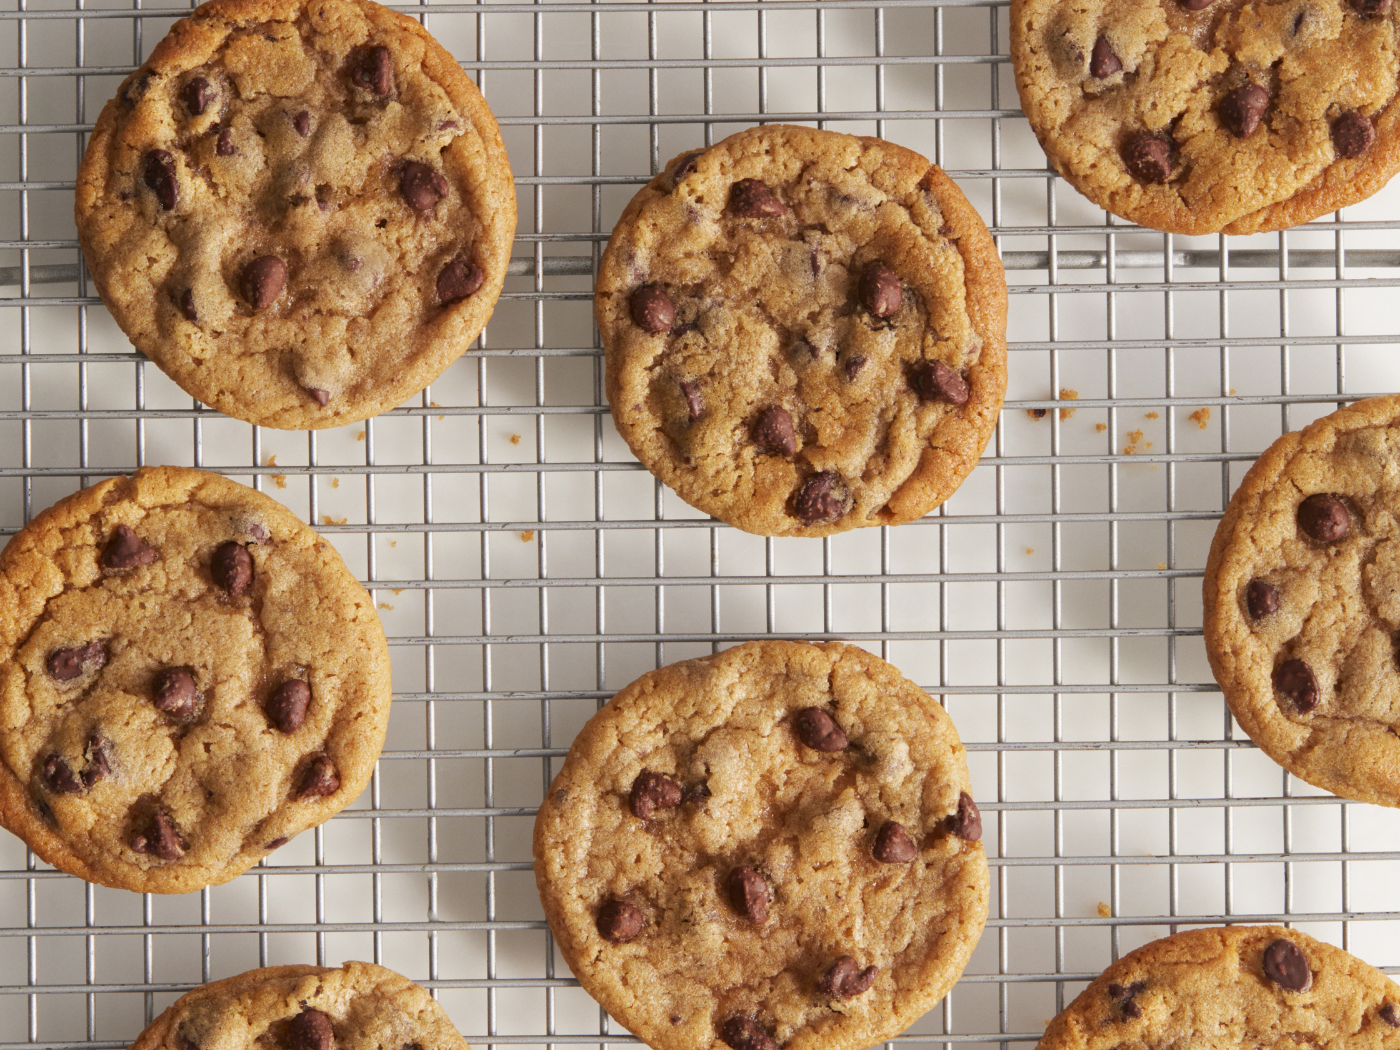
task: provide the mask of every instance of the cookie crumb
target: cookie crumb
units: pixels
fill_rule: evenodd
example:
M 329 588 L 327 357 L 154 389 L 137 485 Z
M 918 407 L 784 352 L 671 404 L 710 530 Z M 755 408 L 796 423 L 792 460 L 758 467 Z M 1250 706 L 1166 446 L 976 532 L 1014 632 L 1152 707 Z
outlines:
M 1047 414 L 1048 410 L 1044 408 L 1026 409 L 1027 415 L 1034 420 L 1039 420 L 1044 418 Z
M 527 543 L 532 542 L 535 536 L 534 530 L 525 530 L 520 533 L 520 538 L 523 543 Z
M 383 602 L 378 603 L 378 608 L 392 611 L 395 607 L 391 604 Z
M 343 525 L 347 523 L 348 518 L 344 517 L 340 519 L 335 519 L 329 515 L 323 515 L 322 518 L 324 524 L 329 525 Z
M 1101 433 L 1107 430 L 1107 423 L 1100 422 L 1095 424 L 1095 428 L 1096 432 Z
M 430 407 L 437 408 L 443 407 L 437 402 L 430 401 Z M 436 417 L 440 422 L 446 418 L 442 413 Z
M 1145 415 L 1145 418 L 1151 420 L 1155 420 L 1159 418 L 1159 414 L 1156 410 L 1147 412 Z
M 278 489 L 287 489 L 287 476 L 283 474 L 274 474 L 270 476 Z
M 1059 396 L 1061 400 L 1077 400 L 1079 396 L 1078 391 L 1070 388 L 1061 388 L 1059 392 Z M 1059 409 L 1059 417 L 1061 421 L 1071 419 L 1077 410 L 1073 408 L 1062 408 Z
M 1112 911 L 1110 906 L 1105 902 L 1100 901 L 1097 905 L 1097 912 L 1100 918 L 1108 918 L 1112 917 Z
M 337 477 L 332 477 L 331 482 L 332 488 L 339 488 L 340 484 L 340 479 Z
M 511 434 L 509 437 L 510 443 L 515 446 L 518 446 L 522 439 L 520 434 Z
M 1134 455 L 1138 453 L 1137 445 L 1143 441 L 1144 437 L 1144 432 L 1140 429 L 1135 429 L 1127 432 L 1128 445 L 1124 447 L 1123 452 L 1126 455 Z
M 1165 571 L 1168 567 L 1165 562 L 1158 562 L 1157 567 L 1159 571 Z
M 390 547 L 397 547 L 397 541 L 390 541 Z
M 365 430 L 362 429 L 356 432 L 356 440 L 361 441 L 365 440 Z
M 392 595 L 398 596 L 403 593 L 403 589 L 392 589 Z
M 1034 548 L 1030 547 L 1026 547 L 1024 552 L 1028 555 L 1034 555 Z
M 1228 393 L 1232 396 L 1236 394 L 1236 389 L 1234 388 L 1230 388 Z
M 1198 428 L 1202 430 L 1207 429 L 1211 415 L 1211 411 L 1209 407 L 1205 406 L 1190 414 L 1188 418 L 1195 422 Z
M 267 466 L 272 467 L 277 466 L 276 458 L 276 454 L 271 454 L 267 456 L 266 463 Z

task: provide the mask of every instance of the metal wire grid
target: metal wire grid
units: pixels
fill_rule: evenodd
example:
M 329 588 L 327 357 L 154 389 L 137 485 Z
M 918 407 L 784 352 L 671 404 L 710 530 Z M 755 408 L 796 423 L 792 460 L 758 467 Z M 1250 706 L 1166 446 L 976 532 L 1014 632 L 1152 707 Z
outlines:
M 255 965 L 370 957 L 432 986 L 472 1044 L 632 1043 L 572 982 L 543 928 L 528 861 L 532 813 L 576 730 L 596 706 L 642 670 L 753 637 L 844 637 L 879 652 L 945 701 L 969 747 L 993 868 L 993 918 L 965 978 L 942 1005 L 896 1042 L 1024 1044 L 1113 956 L 1181 924 L 1292 921 L 1381 965 L 1393 965 L 1394 814 L 1321 796 L 1282 774 L 1233 726 L 1203 662 L 1197 582 L 1215 520 L 1244 468 L 1271 439 L 1346 400 L 1400 386 L 1391 356 L 1396 195 L 1388 192 L 1334 220 L 1272 237 L 1186 239 L 1139 232 L 1106 219 L 1051 176 L 1019 113 L 1006 59 L 1006 6 L 982 1 L 447 4 L 413 8 L 475 76 L 503 123 L 520 193 L 521 229 L 507 293 L 481 344 L 413 404 L 343 431 L 291 435 L 244 426 L 194 405 L 127 345 L 88 288 L 68 216 L 76 165 L 95 111 L 180 11 L 18 0 L 0 32 L 0 145 L 13 178 L 0 183 L 5 324 L 0 335 L 0 488 L 6 535 L 65 492 L 146 462 L 190 463 L 236 476 L 284 500 L 332 539 L 379 600 L 393 648 L 396 698 L 389 742 L 371 788 L 356 806 L 230 885 L 181 898 L 143 897 L 92 887 L 43 867 L 12 838 L 0 847 L 0 1011 L 0 1049 L 121 1047 L 184 989 Z M 888 137 L 930 154 L 957 178 L 994 228 L 1012 281 L 1012 397 L 982 465 L 944 509 L 918 523 L 819 541 L 761 541 L 699 518 L 637 467 L 610 428 L 589 312 L 591 274 L 620 205 L 674 152 L 757 121 L 795 120 Z

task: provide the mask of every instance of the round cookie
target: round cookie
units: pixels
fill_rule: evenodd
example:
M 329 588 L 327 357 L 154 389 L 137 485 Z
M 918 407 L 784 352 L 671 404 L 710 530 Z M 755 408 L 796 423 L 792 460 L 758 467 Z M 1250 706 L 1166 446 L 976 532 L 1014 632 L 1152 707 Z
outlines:
M 279 503 L 240 484 L 197 470 L 156 466 L 82 490 L 38 515 L 0 551 L 0 821 L 50 864 L 89 881 L 142 892 L 185 892 L 232 879 L 293 836 L 337 814 L 367 786 L 385 736 L 391 696 L 387 644 L 371 600 L 330 545 Z
M 425 989 L 397 973 L 374 964 L 352 961 L 337 970 L 300 964 L 257 969 L 198 987 L 171 1004 L 136 1040 L 130 1050 L 219 1050 L 236 1047 L 259 1047 L 268 1050 L 440 1050 L 470 1050 L 442 1008 Z
M 286 430 L 345 425 L 391 408 L 420 391 L 466 350 L 483 328 L 503 287 L 516 221 L 513 182 L 496 122 L 481 95 L 453 58 L 416 21 L 367 0 L 211 0 L 176 24 L 103 109 L 78 172 L 75 209 L 80 244 L 99 293 L 128 337 L 189 394 L 235 418 Z
M 1128 220 L 1166 232 L 1250 234 L 1286 228 L 1364 199 L 1382 187 L 1400 167 L 1400 108 L 1392 105 L 1400 85 L 1400 9 L 1385 0 L 1108 0 L 1012 0 L 1011 51 L 1022 107 L 1055 169 L 1092 202 Z
M 594 312 L 606 352 L 606 390 L 617 429 L 641 462 L 688 503 L 738 528 L 763 535 L 822 536 L 862 526 L 897 524 L 920 517 L 947 499 L 975 465 L 997 421 L 1006 385 L 1006 284 L 997 251 L 980 217 L 945 173 L 918 154 L 887 141 L 775 124 L 739 132 L 708 149 L 679 155 L 633 199 L 616 225 L 600 266 Z
M 1247 472 L 1218 526 L 1207 563 L 1203 588 L 1205 645 L 1211 666 L 1237 720 L 1259 747 L 1296 776 L 1347 798 L 1400 807 L 1400 670 L 1396 656 L 1400 632 L 1400 482 L 1395 465 L 1400 454 L 1400 395 L 1359 401 L 1273 443 Z
M 1113 1050 L 1118 1047 L 1160 1050 L 1175 1047 L 1327 1047 L 1339 1050 L 1376 1050 L 1400 1046 L 1400 988 L 1381 972 L 1344 951 L 1299 932 L 1275 926 L 1231 926 L 1188 930 L 1147 944 L 1111 965 L 1050 1023 L 1036 1050 Z
M 534 826 L 535 873 L 546 915 L 561 953 L 586 990 L 613 1016 L 655 1050 L 859 1050 L 901 1032 L 935 1004 L 957 980 L 979 937 L 987 915 L 987 865 L 962 745 L 942 708 L 887 663 L 853 646 L 765 640 L 649 672 L 617 695 L 584 726 L 547 794 Z

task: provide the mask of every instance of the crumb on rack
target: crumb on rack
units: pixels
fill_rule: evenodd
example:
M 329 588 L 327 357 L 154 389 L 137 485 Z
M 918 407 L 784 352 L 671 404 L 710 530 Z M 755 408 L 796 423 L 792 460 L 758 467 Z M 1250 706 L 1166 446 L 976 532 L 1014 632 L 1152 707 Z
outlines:
M 1203 430 L 1207 429 L 1211 415 L 1211 410 L 1207 405 L 1188 415 L 1190 419 L 1195 422 L 1199 429 Z
M 331 482 L 332 488 L 339 488 L 340 484 L 340 479 L 337 477 L 332 477 Z
M 347 523 L 348 519 L 349 518 L 343 517 L 337 520 L 329 515 L 323 515 L 322 518 L 324 524 L 329 525 L 343 525 Z
M 1048 410 L 1044 408 L 1034 408 L 1026 410 L 1027 415 L 1034 420 L 1038 420 L 1042 419 L 1048 414 Z
M 1140 429 L 1135 429 L 1127 432 L 1128 445 L 1124 447 L 1123 452 L 1126 455 L 1134 455 L 1138 453 L 1137 445 L 1143 442 L 1144 432 Z
M 514 446 L 518 446 L 523 438 L 518 434 L 511 434 L 509 437 L 510 443 Z
M 1234 395 L 1236 394 L 1236 389 L 1232 387 L 1229 391 L 1229 395 L 1233 396 Z
M 1107 423 L 1100 422 L 1095 424 L 1095 428 L 1096 432 L 1101 433 L 1107 430 Z
M 278 489 L 287 489 L 287 476 L 283 474 L 274 474 L 270 476 Z
M 1078 391 L 1070 388 L 1060 388 L 1059 395 L 1061 400 L 1076 400 L 1080 397 Z M 1059 417 L 1061 421 L 1071 419 L 1077 410 L 1073 408 L 1062 408 L 1059 409 Z
M 1024 552 L 1028 555 L 1034 555 L 1034 548 L 1030 547 L 1026 547 Z
M 381 609 L 388 610 L 392 611 L 395 607 L 391 604 L 383 602 L 379 602 L 377 606 Z
M 430 407 L 439 408 L 443 407 L 439 403 L 430 401 Z M 445 419 L 445 415 L 437 415 L 437 418 L 440 421 Z
M 1112 917 L 1112 909 L 1106 902 L 1100 901 L 1097 905 L 1097 913 L 1102 918 L 1108 918 Z
M 397 546 L 397 542 L 397 540 L 390 541 L 390 547 L 395 547 Z
M 361 441 L 365 440 L 365 431 L 366 430 L 362 429 L 356 432 L 356 440 Z
M 277 466 L 276 458 L 276 454 L 271 454 L 267 456 L 266 465 L 272 467 Z
M 534 530 L 525 530 L 520 533 L 520 538 L 522 542 L 527 543 L 532 542 L 535 536 Z
M 1145 414 L 1145 418 L 1151 420 L 1155 420 L 1159 418 L 1159 413 L 1154 410 Z
M 1167 568 L 1167 564 L 1164 562 L 1158 562 L 1157 567 L 1159 571 L 1165 571 Z

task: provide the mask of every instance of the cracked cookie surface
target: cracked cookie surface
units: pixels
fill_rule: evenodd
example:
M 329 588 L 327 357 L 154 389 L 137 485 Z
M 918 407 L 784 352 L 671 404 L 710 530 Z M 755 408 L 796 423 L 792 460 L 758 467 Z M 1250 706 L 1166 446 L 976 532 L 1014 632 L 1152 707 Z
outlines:
M 1142 225 L 1178 234 L 1255 233 L 1290 227 L 1371 196 L 1400 168 L 1400 109 L 1393 105 L 1400 83 L 1400 11 L 1387 0 L 1133 0 L 1012 0 L 1011 50 L 1022 107 L 1054 167 L 1094 204 Z
M 135 1041 L 130 1050 L 215 1050 L 255 1046 L 273 1050 L 440 1050 L 470 1050 L 442 1008 L 425 989 L 394 971 L 369 963 L 351 961 L 337 969 L 292 965 L 257 969 L 198 987 L 171 1004 Z
M 749 129 L 704 150 L 679 155 L 631 201 L 614 230 L 599 271 L 594 310 L 605 348 L 607 394 L 618 431 L 641 462 L 688 503 L 738 528 L 764 535 L 814 536 L 916 519 L 946 500 L 976 464 L 998 418 L 1006 383 L 1006 285 L 1000 260 L 986 227 L 956 185 L 922 156 L 886 141 L 776 124 Z
M 237 419 L 290 430 L 343 425 L 393 407 L 423 389 L 469 346 L 484 326 L 502 289 L 516 221 L 513 182 L 496 122 L 479 92 L 452 57 L 414 21 L 367 0 L 210 0 L 177 24 L 104 107 L 78 174 L 75 211 L 81 246 L 99 292 L 127 336 L 188 393 Z
M 1211 666 L 1236 718 L 1260 748 L 1298 777 L 1347 798 L 1400 807 L 1400 664 L 1400 395 L 1358 401 L 1276 441 L 1255 462 L 1234 494 L 1216 531 L 1206 568 L 1203 593 L 1205 645 Z
M 1122 1045 L 1151 1050 L 1188 1046 L 1210 1050 L 1243 1047 L 1282 1050 L 1312 1046 L 1356 1050 L 1400 1046 L 1400 988 L 1380 971 L 1340 949 L 1296 931 L 1274 926 L 1236 926 L 1190 930 L 1147 944 L 1111 965 L 1050 1023 L 1036 1050 L 1111 1050 Z
M 627 1028 L 657 1050 L 731 1047 L 735 1050 L 858 1050 L 904 1030 L 943 997 L 966 965 L 987 917 L 987 865 L 962 746 L 943 708 L 884 661 L 845 644 L 763 641 L 652 671 L 619 693 L 580 731 L 536 818 L 534 842 L 536 880 L 556 943 L 584 988 Z
M 370 599 L 331 546 L 278 502 L 216 474 L 157 466 L 80 491 L 38 515 L 0 552 L 0 820 L 48 863 L 92 882 L 144 892 L 184 892 L 230 880 L 299 832 L 328 820 L 367 785 L 384 738 L 391 700 L 386 639 Z

